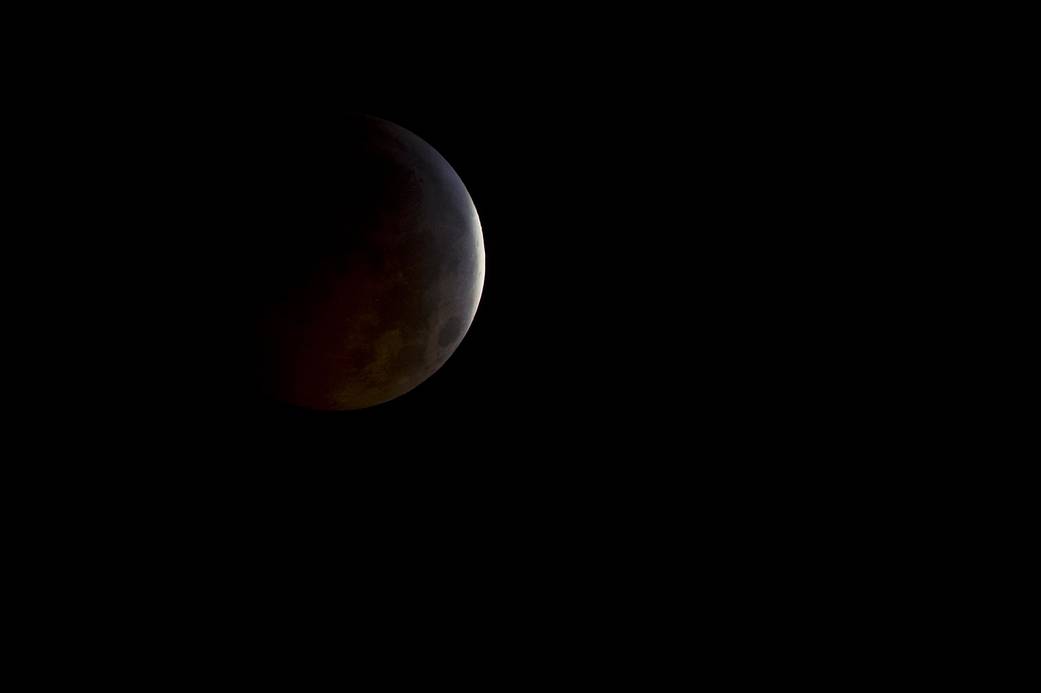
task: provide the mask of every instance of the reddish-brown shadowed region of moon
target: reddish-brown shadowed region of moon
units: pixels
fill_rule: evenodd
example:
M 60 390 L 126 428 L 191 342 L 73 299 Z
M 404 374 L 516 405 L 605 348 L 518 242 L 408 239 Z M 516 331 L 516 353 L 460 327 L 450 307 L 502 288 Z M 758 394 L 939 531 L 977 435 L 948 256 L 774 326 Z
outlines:
M 272 260 L 272 272 L 282 277 L 262 319 L 263 375 L 269 393 L 290 405 L 319 410 L 353 410 L 380 404 L 410 391 L 438 370 L 453 353 L 473 321 L 484 285 L 485 257 L 482 229 L 473 201 L 457 174 L 439 153 L 416 135 L 392 123 L 367 116 L 349 116 L 341 139 L 342 164 L 329 168 L 333 173 L 322 203 L 329 211 L 313 222 L 322 227 L 287 231 L 280 242 L 285 246 Z

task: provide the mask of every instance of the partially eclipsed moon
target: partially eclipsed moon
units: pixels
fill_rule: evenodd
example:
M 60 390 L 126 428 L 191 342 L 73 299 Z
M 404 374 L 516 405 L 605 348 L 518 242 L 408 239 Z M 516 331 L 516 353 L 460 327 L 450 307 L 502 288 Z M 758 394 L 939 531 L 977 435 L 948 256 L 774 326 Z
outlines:
M 266 348 L 265 378 L 276 397 L 290 404 L 311 409 L 346 410 L 369 407 L 399 397 L 424 381 L 446 362 L 469 329 L 481 297 L 485 273 L 485 255 L 481 225 L 473 201 L 458 175 L 438 152 L 414 134 L 390 122 L 366 116 L 348 117 L 341 162 L 332 161 L 332 179 L 317 202 L 325 211 L 312 219 L 320 228 L 303 228 L 285 235 L 285 249 L 276 269 L 286 276 L 264 317 L 262 333 Z

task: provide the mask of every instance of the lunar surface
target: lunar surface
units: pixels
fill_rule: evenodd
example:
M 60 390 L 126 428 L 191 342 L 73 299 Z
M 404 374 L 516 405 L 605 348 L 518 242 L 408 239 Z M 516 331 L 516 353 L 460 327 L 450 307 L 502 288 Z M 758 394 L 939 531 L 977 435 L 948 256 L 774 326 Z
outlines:
M 261 321 L 266 389 L 279 400 L 300 407 L 323 410 L 354 410 L 380 404 L 410 391 L 437 371 L 454 352 L 473 321 L 484 286 L 485 256 L 481 225 L 473 201 L 457 174 L 439 153 L 416 135 L 392 123 L 367 116 L 349 116 L 337 144 L 327 182 L 309 193 L 323 213 L 301 216 L 300 228 L 286 229 L 271 270 L 281 278 Z

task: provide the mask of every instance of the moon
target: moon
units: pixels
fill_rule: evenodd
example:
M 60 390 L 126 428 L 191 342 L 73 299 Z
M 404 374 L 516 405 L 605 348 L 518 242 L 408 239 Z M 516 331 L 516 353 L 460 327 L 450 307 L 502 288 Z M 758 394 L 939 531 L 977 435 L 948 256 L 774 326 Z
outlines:
M 265 389 L 278 400 L 299 407 L 318 410 L 355 410 L 381 404 L 409 392 L 436 372 L 456 350 L 475 317 L 485 280 L 485 251 L 481 224 L 473 200 L 457 173 L 434 148 L 405 128 L 372 116 L 350 115 L 342 125 L 324 171 L 330 172 L 322 184 L 309 187 L 307 200 L 322 213 L 301 214 L 301 222 L 281 235 L 272 255 L 268 299 L 259 324 Z

